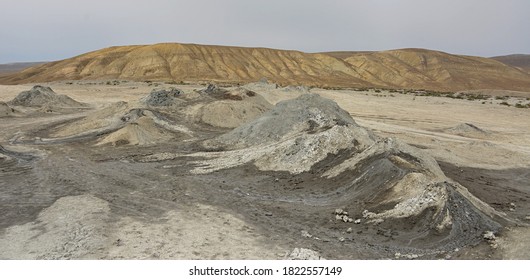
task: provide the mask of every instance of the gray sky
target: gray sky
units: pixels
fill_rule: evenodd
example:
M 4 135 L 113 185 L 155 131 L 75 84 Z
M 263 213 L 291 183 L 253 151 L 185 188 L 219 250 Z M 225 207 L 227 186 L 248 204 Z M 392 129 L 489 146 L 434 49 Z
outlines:
M 446 0 L 442 1 L 416 0 L 353 0 L 347 1 L 253 0 L 197 0 L 191 1 L 169 0 L 150 0 L 146 1 L 126 0 L 0 0 L 0 63 L 28 61 L 46 61 L 63 59 L 108 46 L 170 42 L 265 47 L 284 49 L 294 49 L 309 52 L 340 50 L 383 50 L 412 47 L 440 50 L 450 53 L 489 56 L 517 53 L 530 53 L 530 0 Z

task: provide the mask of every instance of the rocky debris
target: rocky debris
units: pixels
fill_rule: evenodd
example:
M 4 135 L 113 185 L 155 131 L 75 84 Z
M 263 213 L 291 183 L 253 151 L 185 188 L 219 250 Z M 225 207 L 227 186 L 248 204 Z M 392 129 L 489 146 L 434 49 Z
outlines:
M 361 223 L 361 219 L 356 219 L 354 222 L 354 224 L 360 224 Z
M 4 117 L 13 116 L 15 114 L 15 110 L 14 109 L 10 107 L 4 102 L 0 102 L 0 117 Z
M 86 105 L 82 103 L 78 102 L 71 98 L 65 95 L 59 95 L 54 92 L 50 87 L 36 85 L 30 90 L 24 91 L 19 94 L 12 100 L 8 102 L 9 105 L 16 106 L 37 107 L 41 107 L 46 106 L 55 108 L 56 107 L 85 107 Z
M 354 219 L 349 217 L 348 214 L 348 212 L 342 209 L 338 208 L 339 209 L 334 209 L 336 210 L 332 213 L 335 214 L 335 219 L 339 221 L 342 221 L 346 223 L 350 223 L 354 221 Z
M 310 249 L 302 248 L 295 248 L 295 249 L 285 257 L 285 259 L 290 260 L 325 260 L 320 254 L 319 252 Z
M 151 93 L 146 97 L 143 100 L 146 105 L 158 107 L 156 106 L 170 106 L 176 104 L 178 97 L 184 92 L 181 90 L 173 87 L 168 89 L 153 89 Z
M 345 231 L 348 233 L 352 233 L 353 231 L 354 230 L 350 227 Z
M 310 234 L 309 235 L 308 231 L 302 230 L 301 232 L 301 236 L 305 238 L 311 238 L 314 236 Z
M 494 232 L 490 231 L 486 231 L 483 235 L 483 238 L 486 240 L 491 241 L 496 240 L 496 236 L 495 236 Z
M 491 248 L 496 249 L 498 246 L 497 238 L 494 233 L 493 231 L 486 231 L 485 233 L 484 231 L 483 237 L 489 244 Z
M 525 220 L 529 220 L 530 222 L 530 216 L 526 216 L 525 219 Z

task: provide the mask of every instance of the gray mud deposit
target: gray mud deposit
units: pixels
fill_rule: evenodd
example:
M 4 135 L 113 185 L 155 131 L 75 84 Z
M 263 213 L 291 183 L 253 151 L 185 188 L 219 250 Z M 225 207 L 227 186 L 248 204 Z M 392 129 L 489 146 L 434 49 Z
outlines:
M 435 160 L 423 151 L 391 138 L 382 138 L 358 124 L 334 102 L 311 93 L 270 106 L 258 93 L 240 88 L 222 90 L 211 86 L 201 92 L 156 94 L 155 103 L 144 102 L 153 99 L 153 94 L 134 103 L 117 103 L 79 117 L 27 127 L 0 148 L 0 243 L 2 259 L 121 259 L 282 259 L 377 259 L 404 256 L 427 259 L 445 258 L 460 248 L 471 248 L 483 242 L 484 231 L 500 232 L 504 226 L 516 223 L 512 217 L 496 210 L 482 200 L 488 198 L 459 184 L 460 178 L 446 176 Z M 252 113 L 240 111 L 238 122 L 228 116 L 225 120 L 236 127 L 208 122 L 204 114 L 216 107 L 222 115 L 239 105 L 244 104 L 239 108 L 255 108 Z
M 65 95 L 58 95 L 49 87 L 42 86 L 36 85 L 31 89 L 27 91 L 23 91 L 7 104 L 15 106 L 40 107 L 44 106 L 65 107 L 82 107 L 86 105 L 80 103 Z

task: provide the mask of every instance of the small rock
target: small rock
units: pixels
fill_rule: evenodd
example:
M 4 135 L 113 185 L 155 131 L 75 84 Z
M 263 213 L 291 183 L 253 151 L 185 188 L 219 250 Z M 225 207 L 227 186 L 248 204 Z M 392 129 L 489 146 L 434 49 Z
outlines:
M 344 221 L 345 223 L 348 222 L 348 216 L 344 216 L 346 215 L 342 216 L 343 223 Z
M 336 216 L 336 220 L 342 220 L 342 216 L 341 216 L 337 214 Z
M 509 208 L 509 210 L 510 212 L 514 212 L 516 210 L 513 208 Z
M 398 259 L 401 257 L 401 253 L 397 252 L 395 254 L 395 258 Z
M 526 216 L 525 218 L 526 220 L 530 220 L 530 216 Z
M 417 259 L 419 256 L 416 254 L 410 254 L 406 256 L 408 257 L 406 258 L 411 259 Z
M 513 209 L 514 208 L 516 207 L 515 203 L 511 202 L 513 203 L 510 203 L 510 205 Z
M 347 211 L 343 211 L 342 214 L 344 215 L 348 215 L 348 212 Z
M 340 215 L 345 211 L 343 209 L 337 208 L 339 209 L 335 209 L 334 213 L 338 215 Z
M 353 218 L 348 218 L 348 222 L 351 223 L 353 222 Z
M 483 238 L 490 241 L 494 241 L 496 238 L 496 237 L 492 231 L 486 231 L 483 236 Z
M 340 242 L 344 242 L 345 240 L 345 238 L 344 237 L 340 237 L 339 240 Z
M 301 232 L 301 236 L 307 238 L 312 238 L 312 235 L 307 232 L 308 231 L 302 230 Z
M 353 231 L 354 230 L 350 227 L 345 231 L 348 233 L 352 233 Z
M 354 224 L 360 224 L 361 223 L 361 219 L 356 219 L 354 222 Z
M 454 251 L 455 252 L 459 252 L 459 248 L 455 248 Z

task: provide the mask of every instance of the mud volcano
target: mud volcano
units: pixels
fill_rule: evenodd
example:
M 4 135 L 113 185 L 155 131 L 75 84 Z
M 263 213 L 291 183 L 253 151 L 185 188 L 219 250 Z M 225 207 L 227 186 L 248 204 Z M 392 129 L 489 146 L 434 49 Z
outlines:
M 256 118 L 270 109 L 273 106 L 260 95 L 252 91 L 242 88 L 237 88 L 229 90 L 222 89 L 214 85 L 209 85 L 206 89 L 199 91 L 204 99 L 205 97 L 205 105 L 200 108 L 197 113 L 198 119 L 203 123 L 216 127 L 235 128 L 248 121 Z
M 420 150 L 394 139 L 377 137 L 368 130 L 356 124 L 349 114 L 332 101 L 312 93 L 295 99 L 281 102 L 260 117 L 225 134 L 202 143 L 205 148 L 222 151 L 198 153 L 192 155 L 206 158 L 195 162 L 196 166 L 192 173 L 200 174 L 251 165 L 264 172 L 289 172 L 293 178 L 301 177 L 319 179 L 320 186 L 308 185 L 306 196 L 301 200 L 317 207 L 328 207 L 331 214 L 333 207 L 347 207 L 350 216 L 358 218 L 378 232 L 388 232 L 388 245 L 422 248 L 453 248 L 481 241 L 484 231 L 497 231 L 506 220 L 504 216 L 472 195 L 462 186 L 446 177 L 434 159 Z M 296 187 L 303 191 L 304 185 Z M 337 220 L 344 217 L 337 215 Z
M 177 99 L 183 92 L 180 90 L 176 88 L 169 88 L 171 89 L 154 90 L 146 97 L 143 100 L 146 105 L 158 107 L 159 106 L 169 106 L 173 105 L 178 104 Z
M 82 103 L 78 102 L 71 98 L 65 95 L 59 95 L 54 92 L 50 87 L 36 85 L 30 90 L 22 92 L 7 104 L 15 106 L 36 107 L 41 107 L 45 106 L 56 107 L 85 107 L 86 105 Z

